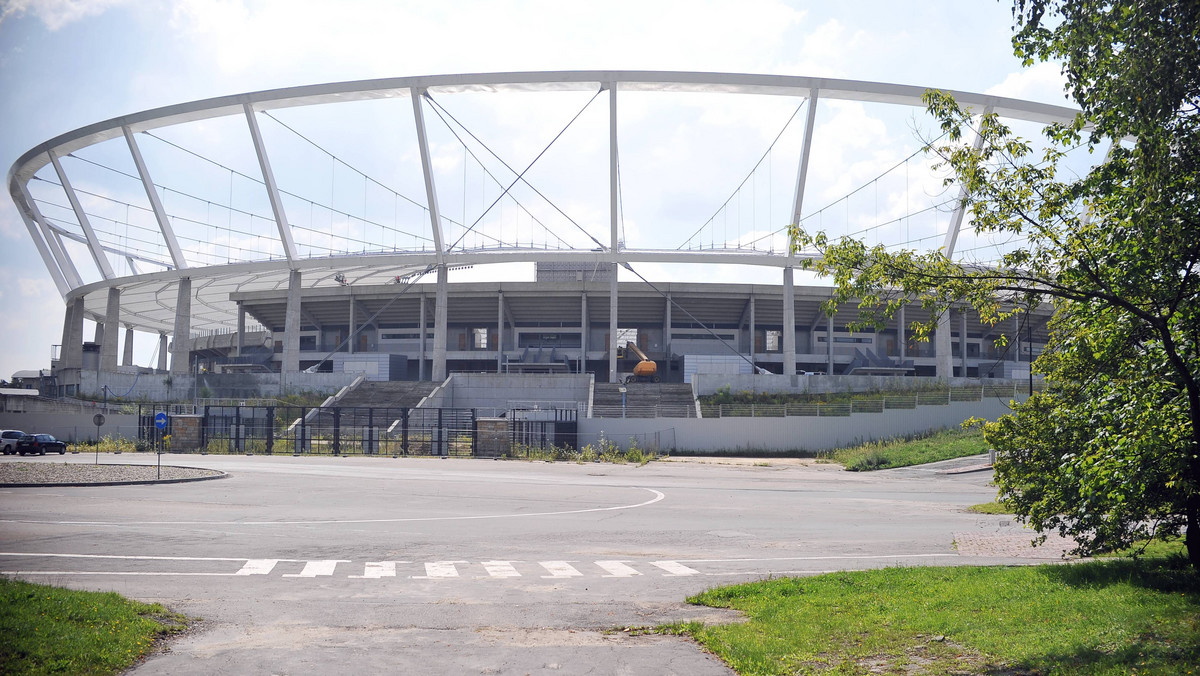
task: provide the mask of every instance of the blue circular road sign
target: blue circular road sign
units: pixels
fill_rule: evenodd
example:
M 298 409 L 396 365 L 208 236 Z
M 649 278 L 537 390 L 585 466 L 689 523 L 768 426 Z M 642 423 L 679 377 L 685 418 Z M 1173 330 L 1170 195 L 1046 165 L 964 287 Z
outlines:
M 164 412 L 157 412 L 154 418 L 154 422 L 157 429 L 161 430 L 165 430 L 168 420 L 168 415 Z

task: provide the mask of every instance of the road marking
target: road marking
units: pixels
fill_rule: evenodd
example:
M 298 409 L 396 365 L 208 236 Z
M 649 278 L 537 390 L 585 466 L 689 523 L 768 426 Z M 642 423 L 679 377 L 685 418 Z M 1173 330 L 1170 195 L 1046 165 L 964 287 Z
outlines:
M 0 557 L 42 557 L 75 558 L 113 559 L 130 560 L 158 560 L 181 561 L 246 561 L 245 557 L 189 557 L 167 556 L 119 555 L 85 554 L 43 553 L 15 552 L 0 552 Z
M 351 561 L 341 560 L 319 560 L 315 561 L 308 561 L 300 573 L 296 574 L 283 574 L 282 577 L 289 578 L 309 578 L 321 576 L 332 576 L 338 563 L 348 563 Z
M 364 562 L 364 575 L 350 575 L 349 578 L 356 579 L 376 579 L 386 577 L 396 577 L 396 563 L 411 563 L 407 561 L 384 561 L 382 562 Z
M 664 572 L 662 577 L 706 576 L 807 575 L 826 573 L 830 570 L 795 570 L 787 562 L 818 561 L 855 561 L 940 558 L 960 558 L 957 552 L 941 554 L 851 555 L 829 556 L 642 561 L 634 560 L 611 560 L 593 561 L 606 578 L 630 578 L 646 575 L 633 566 L 652 566 Z M 347 560 L 255 559 L 220 557 L 182 557 L 88 554 L 63 554 L 16 552 L 0 552 L 0 561 L 6 557 L 32 558 L 199 562 L 238 562 L 241 568 L 229 567 L 230 572 L 168 571 L 80 571 L 0 570 L 0 576 L 178 576 L 182 577 L 263 576 L 277 575 L 278 563 L 305 563 L 300 573 L 282 573 L 285 578 L 334 577 L 339 563 L 354 563 Z M 406 576 L 412 579 L 454 579 L 462 577 L 457 566 L 473 564 L 465 560 L 443 560 L 423 563 L 426 575 Z M 549 574 L 539 576 L 544 579 L 564 579 L 594 577 L 596 572 L 583 573 L 574 565 L 577 561 L 552 560 L 536 562 Z M 414 563 L 409 561 L 365 561 L 361 575 L 345 574 L 348 579 L 377 579 L 397 577 L 397 565 Z M 523 561 L 505 560 L 477 561 L 492 578 L 508 579 L 523 577 L 516 565 Z M 712 572 L 703 572 L 686 564 L 708 564 L 702 567 Z M 719 564 L 751 564 L 723 566 Z M 747 568 L 743 570 L 729 570 L 729 568 Z
M 654 494 L 653 498 L 639 503 L 599 508 L 587 508 L 560 511 L 461 516 L 416 517 L 383 519 L 317 520 L 243 521 L 141 521 L 119 522 L 87 521 L 46 521 L 30 519 L 0 519 L 0 523 L 21 523 L 25 524 L 112 527 L 167 525 L 218 526 L 334 525 L 452 521 L 460 521 L 557 516 L 615 511 L 634 509 L 650 505 L 665 499 L 665 494 L 655 489 L 631 486 L 615 487 L 647 491 Z
M 245 565 L 235 574 L 238 575 L 265 575 L 270 573 L 278 562 L 278 560 L 272 559 L 251 559 L 246 561 Z
M 696 575 L 700 572 L 683 565 L 676 561 L 654 561 L 649 563 L 667 572 L 665 576 L 671 577 Z
M 583 574 L 570 564 L 575 562 L 559 561 L 544 561 L 538 563 L 551 574 L 542 576 L 542 578 L 562 578 L 581 577 Z
M 512 564 L 520 561 L 483 561 L 481 564 L 491 577 L 503 578 L 520 577 L 521 575 Z
M 205 576 L 222 577 L 236 576 L 236 573 L 185 572 L 160 572 L 138 571 L 0 571 L 0 575 L 27 576 L 41 575 L 52 576 L 85 575 L 108 576 L 174 576 L 201 577 Z
M 427 562 L 424 564 L 426 571 L 426 575 L 422 576 L 412 576 L 412 579 L 435 579 L 456 578 L 460 576 L 455 564 L 467 564 L 467 561 L 457 560 L 455 561 L 445 561 Z
M 946 553 L 908 554 L 886 555 L 842 555 L 795 557 L 751 558 L 711 559 L 680 559 L 679 561 L 690 563 L 733 563 L 746 562 L 751 563 L 762 562 L 787 561 L 848 560 L 868 560 L 891 559 L 926 558 L 948 557 L 959 558 L 960 556 L 956 551 Z
M 631 567 L 626 565 L 627 561 L 594 561 L 595 564 L 609 573 L 601 577 L 624 578 L 643 575 L 642 573 Z

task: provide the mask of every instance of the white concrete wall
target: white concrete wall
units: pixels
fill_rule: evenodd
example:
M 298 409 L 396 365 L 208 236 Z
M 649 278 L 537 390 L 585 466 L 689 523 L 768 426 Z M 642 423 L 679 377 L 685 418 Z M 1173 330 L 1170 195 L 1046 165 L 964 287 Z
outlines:
M 78 413 L 56 413 L 0 413 L 0 429 L 16 429 L 29 433 L 47 433 L 67 442 L 97 440 L 97 427 L 92 423 L 94 412 Z M 137 416 L 112 413 L 107 413 L 105 417 L 105 423 L 100 429 L 100 437 L 136 439 L 138 434 Z
M 915 409 L 898 409 L 875 413 L 858 413 L 843 417 L 731 417 L 715 419 L 618 419 L 606 418 L 580 419 L 579 424 L 579 445 L 595 444 L 601 435 L 625 449 L 633 438 L 642 446 L 641 435 L 673 431 L 676 450 L 718 455 L 722 452 L 754 453 L 793 452 L 814 452 L 956 427 L 968 418 L 977 417 L 993 420 L 1009 412 L 1007 401 L 990 398 L 980 402 L 963 402 L 940 406 L 922 406 Z M 659 437 L 671 437 L 669 432 Z
M 197 376 L 159 373 L 138 375 L 134 374 L 105 372 L 100 373 L 83 371 L 80 390 L 84 396 L 102 398 L 102 386 L 107 384 L 110 397 L 118 396 L 127 399 L 142 399 L 153 401 L 190 400 L 202 389 L 208 388 L 210 397 L 270 397 L 280 394 L 280 374 L 201 374 L 197 385 Z M 359 373 L 295 373 L 287 375 L 285 393 L 309 391 L 332 394 L 353 381 Z
M 770 374 L 766 375 L 747 374 L 743 375 L 697 373 L 693 379 L 693 386 L 698 396 L 710 395 L 727 386 L 734 395 L 741 392 L 762 393 L 820 393 L 902 391 L 943 386 L 978 386 L 983 385 L 999 387 L 1016 385 L 1019 393 L 1027 383 L 1021 381 L 1008 381 L 999 379 L 952 378 L 947 381 L 930 377 L 886 376 L 852 376 L 800 375 L 790 376 Z
M 590 395 L 591 378 L 587 375 L 573 374 L 451 374 L 448 385 L 427 399 L 424 407 L 469 408 L 508 410 L 514 402 L 573 402 L 586 403 Z

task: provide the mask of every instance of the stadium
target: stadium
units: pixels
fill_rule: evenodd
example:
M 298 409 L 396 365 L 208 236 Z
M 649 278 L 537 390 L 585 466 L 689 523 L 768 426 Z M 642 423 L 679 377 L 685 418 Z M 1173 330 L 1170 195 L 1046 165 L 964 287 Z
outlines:
M 869 109 L 876 119 L 910 121 L 922 112 L 925 87 L 799 76 L 639 71 L 568 71 L 419 76 L 292 87 L 189 102 L 102 121 L 43 142 L 22 155 L 8 172 L 8 189 L 66 306 L 61 343 L 38 387 L 58 396 L 113 394 L 157 400 L 202 388 L 212 396 L 255 397 L 304 390 L 335 392 L 355 382 L 444 382 L 456 375 L 493 374 L 492 383 L 517 383 L 505 400 L 533 401 L 548 377 L 588 378 L 596 392 L 577 395 L 593 402 L 602 386 L 686 386 L 695 396 L 698 379 L 757 391 L 839 389 L 838 378 L 1025 380 L 1047 337 L 1048 308 L 1033 309 L 1007 326 L 988 326 L 966 309 L 941 317 L 935 341 L 915 342 L 907 326 L 930 316 L 914 303 L 882 332 L 852 332 L 853 303 L 826 314 L 831 288 L 799 269 L 810 252 L 792 250 L 787 234 L 791 224 L 904 248 L 942 249 L 955 260 L 987 264 L 1015 243 L 976 238 L 960 206 L 962 195 L 923 149 L 937 134 L 918 130 L 893 148 L 871 147 L 872 125 L 829 133 L 847 110 Z M 958 103 L 1034 133 L 1044 125 L 1074 119 L 1074 109 L 977 93 L 952 91 Z M 869 158 L 844 172 L 840 146 L 856 148 Z M 153 355 L 134 358 L 136 335 L 156 337 Z M 662 181 L 696 183 L 672 204 Z

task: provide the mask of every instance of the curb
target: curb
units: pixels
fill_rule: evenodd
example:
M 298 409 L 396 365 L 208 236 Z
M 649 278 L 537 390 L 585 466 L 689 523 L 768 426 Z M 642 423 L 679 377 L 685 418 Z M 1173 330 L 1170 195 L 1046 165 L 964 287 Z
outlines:
M 53 482 L 31 483 L 0 483 L 0 488 L 69 487 L 114 486 L 167 484 L 174 484 L 214 480 L 227 478 L 231 476 L 226 472 L 204 468 L 180 466 L 167 466 L 172 468 L 185 469 L 192 469 L 216 472 L 214 475 L 206 476 L 171 479 L 139 480 L 99 482 Z M 128 467 L 156 467 L 153 465 L 131 465 L 127 464 L 119 466 Z
M 942 475 L 952 475 L 974 473 L 994 470 L 994 466 L 990 464 L 984 464 L 982 465 L 975 465 L 937 472 Z

